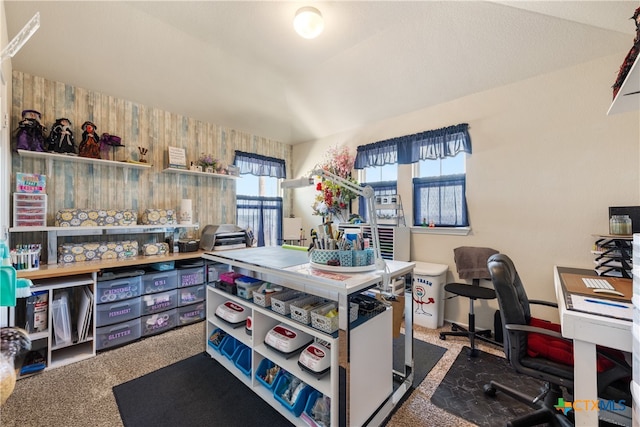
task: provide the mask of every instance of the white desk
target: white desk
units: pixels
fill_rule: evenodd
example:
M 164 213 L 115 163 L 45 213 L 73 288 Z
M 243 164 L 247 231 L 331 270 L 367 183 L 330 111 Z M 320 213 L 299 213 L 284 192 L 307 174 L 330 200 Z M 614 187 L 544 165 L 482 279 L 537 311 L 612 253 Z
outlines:
M 592 427 L 598 425 L 598 410 L 586 409 L 592 407 L 590 402 L 597 401 L 596 344 L 628 352 L 632 352 L 632 321 L 623 320 L 571 310 L 567 308 L 566 301 L 560 274 L 567 273 L 584 274 L 584 276 L 596 276 L 596 273 L 591 270 L 574 269 L 555 266 L 554 271 L 554 276 L 556 295 L 559 308 L 561 328 L 563 337 L 573 340 L 574 354 L 574 402 L 576 426 L 581 427 Z

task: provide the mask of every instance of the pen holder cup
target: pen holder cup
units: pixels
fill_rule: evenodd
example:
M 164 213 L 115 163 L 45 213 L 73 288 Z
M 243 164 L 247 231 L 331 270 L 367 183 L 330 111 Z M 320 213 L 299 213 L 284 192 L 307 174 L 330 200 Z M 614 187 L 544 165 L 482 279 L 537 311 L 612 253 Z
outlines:
M 351 250 L 342 250 L 340 251 L 339 252 L 339 256 L 340 266 L 345 267 L 351 267 L 353 264 L 353 255 Z
M 340 251 L 334 250 L 312 249 L 311 253 L 311 261 L 317 264 L 327 265 L 329 261 L 334 261 L 339 262 L 339 257 L 338 252 Z
M 369 265 L 368 263 L 368 259 L 367 250 L 354 250 L 353 253 L 353 266 L 364 266 Z

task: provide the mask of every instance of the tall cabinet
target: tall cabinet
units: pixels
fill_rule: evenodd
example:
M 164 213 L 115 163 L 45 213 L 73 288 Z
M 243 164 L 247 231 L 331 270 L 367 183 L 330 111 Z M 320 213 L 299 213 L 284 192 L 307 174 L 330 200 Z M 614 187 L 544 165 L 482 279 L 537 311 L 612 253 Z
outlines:
M 634 234 L 632 243 L 633 263 L 633 294 L 632 301 L 634 306 L 633 345 L 633 376 L 631 385 L 631 389 L 633 398 L 633 426 L 640 425 L 640 309 L 640 234 Z M 636 59 L 625 80 L 619 90 L 607 113 L 608 115 L 632 111 L 636 111 L 640 110 L 640 55 Z
M 394 387 L 392 323 L 392 306 L 383 305 L 383 309 L 370 316 L 354 316 L 352 298 L 380 284 L 382 275 L 376 271 L 348 274 L 315 270 L 310 267 L 305 253 L 279 247 L 261 247 L 238 250 L 206 253 L 203 258 L 228 266 L 233 272 L 322 299 L 335 302 L 338 308 L 337 330 L 333 333 L 313 327 L 292 314 L 284 314 L 228 291 L 229 287 L 210 283 L 207 288 L 206 305 L 207 352 L 248 387 L 248 391 L 256 394 L 296 425 L 304 425 L 307 406 L 314 396 L 324 396 L 329 403 L 329 417 L 331 426 L 362 425 L 369 421 L 375 425 L 381 423 L 408 389 L 413 379 L 412 369 L 407 369 L 408 374 L 398 387 Z M 298 352 L 294 356 L 273 349 L 266 338 L 270 331 L 280 327 L 293 328 L 330 348 L 330 367 L 322 376 L 302 368 L 298 362 Z M 278 396 L 279 381 L 268 385 L 264 380 L 265 370 L 275 365 L 308 385 L 301 398 L 308 403 L 286 405 Z M 219 317 L 218 310 L 221 305 L 232 306 L 236 310 L 250 315 L 251 333 L 247 333 L 245 321 L 235 322 Z M 389 265 L 391 279 L 412 274 L 414 263 L 391 261 Z M 410 315 L 406 327 L 407 342 L 412 342 L 411 320 Z M 407 366 L 413 367 L 411 343 L 404 353 L 411 359 Z M 218 341 L 221 335 L 225 335 L 225 341 Z

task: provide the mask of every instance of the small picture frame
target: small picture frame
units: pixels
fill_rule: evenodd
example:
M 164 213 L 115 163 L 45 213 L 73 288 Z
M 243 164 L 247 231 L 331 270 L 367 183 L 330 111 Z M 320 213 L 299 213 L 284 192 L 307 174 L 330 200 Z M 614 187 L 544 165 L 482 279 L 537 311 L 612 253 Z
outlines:
M 186 153 L 185 149 L 176 147 L 168 147 L 168 164 L 170 168 L 187 169 L 186 157 Z

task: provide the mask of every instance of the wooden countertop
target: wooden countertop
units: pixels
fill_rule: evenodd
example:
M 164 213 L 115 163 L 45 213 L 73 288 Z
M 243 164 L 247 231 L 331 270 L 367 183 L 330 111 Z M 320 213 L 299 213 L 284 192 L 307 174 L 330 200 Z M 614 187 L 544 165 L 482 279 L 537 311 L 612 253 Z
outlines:
M 34 280 L 76 275 L 98 272 L 104 269 L 144 265 L 156 263 L 160 262 L 175 261 L 200 258 L 206 251 L 201 250 L 193 252 L 174 253 L 167 255 L 157 256 L 141 256 L 125 259 L 115 259 L 67 263 L 51 264 L 41 266 L 38 270 L 28 271 L 17 270 L 17 277 Z

